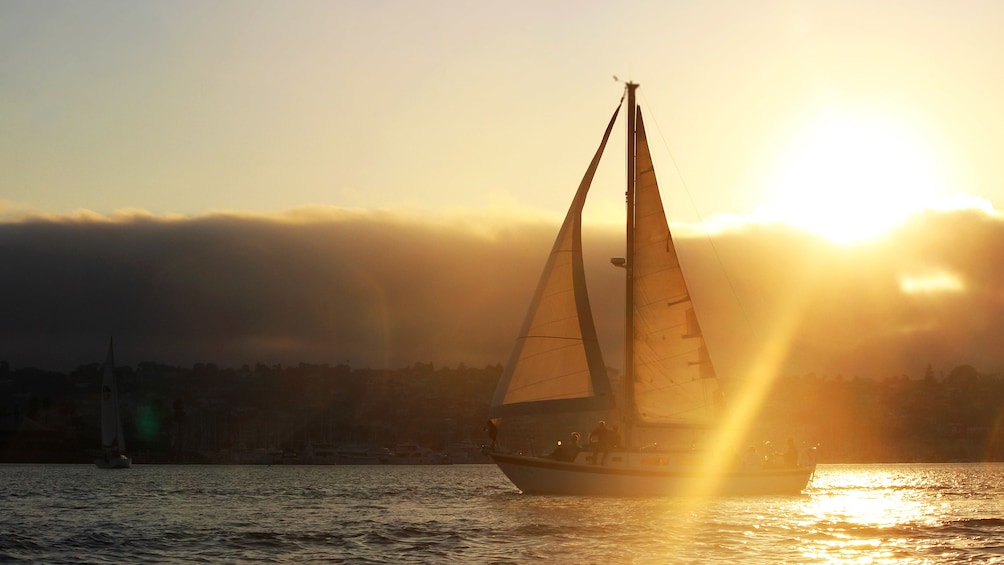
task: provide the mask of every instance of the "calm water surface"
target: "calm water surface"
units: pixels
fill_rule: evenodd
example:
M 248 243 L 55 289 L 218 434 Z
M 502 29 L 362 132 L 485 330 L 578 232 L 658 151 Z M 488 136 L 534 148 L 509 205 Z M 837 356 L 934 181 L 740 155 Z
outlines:
M 123 471 L 103 471 L 90 466 L 0 465 L 0 562 L 89 563 L 151 562 L 518 563 L 545 561 L 558 563 L 1004 563 L 1004 521 L 1001 500 L 1004 489 L 1004 464 L 820 466 L 809 488 L 802 496 L 721 498 L 708 501 L 522 496 L 494 466 L 139 466 Z

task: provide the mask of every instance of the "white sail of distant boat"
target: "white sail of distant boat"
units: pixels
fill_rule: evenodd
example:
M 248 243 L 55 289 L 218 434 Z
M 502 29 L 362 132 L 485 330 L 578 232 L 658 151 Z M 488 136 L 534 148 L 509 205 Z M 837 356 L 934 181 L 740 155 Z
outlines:
M 581 223 L 586 196 L 621 106 L 609 121 L 600 144 L 583 177 L 547 261 L 515 345 L 496 390 L 490 412 L 493 429 L 503 429 L 507 419 L 588 411 L 615 414 L 624 436 L 584 446 L 565 444 L 546 456 L 535 456 L 491 446 L 486 451 L 517 487 L 528 493 L 607 495 L 652 495 L 684 493 L 706 479 L 717 493 L 797 493 L 806 486 L 814 470 L 814 463 L 787 465 L 731 464 L 717 469 L 704 463 L 709 456 L 688 446 L 681 448 L 638 443 L 640 432 L 656 430 L 662 434 L 714 427 L 721 413 L 723 395 L 711 361 L 665 215 L 641 115 L 635 101 L 636 84 L 627 83 L 628 148 L 626 257 L 612 260 L 626 271 L 625 315 L 626 322 L 624 384 L 615 394 L 604 364 L 588 298 L 582 252 Z
M 101 396 L 101 454 L 94 462 L 99 468 L 110 469 L 131 468 L 131 459 L 125 454 L 126 450 L 121 417 L 117 381 L 115 375 L 115 368 L 113 346 L 113 341 L 110 339 L 107 355 L 102 371 Z

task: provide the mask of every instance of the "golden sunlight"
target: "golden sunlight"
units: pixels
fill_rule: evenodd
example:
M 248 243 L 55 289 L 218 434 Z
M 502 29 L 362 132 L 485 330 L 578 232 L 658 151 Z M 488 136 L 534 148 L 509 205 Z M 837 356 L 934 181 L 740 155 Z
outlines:
M 930 294 L 942 292 L 960 292 L 964 290 L 965 286 L 963 282 L 957 275 L 943 271 L 914 275 L 901 274 L 898 278 L 901 291 L 906 294 Z
M 785 222 L 818 234 L 836 243 L 847 244 L 882 236 L 913 214 L 931 206 L 945 187 L 934 157 L 917 140 L 917 134 L 877 116 L 832 114 L 827 118 L 813 125 L 794 138 L 778 163 L 769 188 L 777 200 L 756 214 L 763 219 Z
M 844 493 L 814 498 L 804 506 L 805 513 L 817 520 L 824 520 L 882 527 L 890 527 L 900 524 L 909 519 L 923 519 L 923 514 L 917 514 L 924 509 L 922 504 L 915 501 L 908 500 L 903 493 L 890 490 L 863 491 L 857 488 Z

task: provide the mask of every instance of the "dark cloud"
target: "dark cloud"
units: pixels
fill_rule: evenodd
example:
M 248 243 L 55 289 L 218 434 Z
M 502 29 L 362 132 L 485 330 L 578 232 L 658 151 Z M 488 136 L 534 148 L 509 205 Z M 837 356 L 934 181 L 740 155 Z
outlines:
M 505 362 L 557 226 L 532 220 L 490 221 L 481 224 L 404 218 L 387 214 L 338 212 L 279 217 L 230 215 L 168 220 L 139 215 L 129 218 L 60 220 L 32 219 L 0 226 L 0 358 L 18 366 L 66 369 L 101 359 L 107 336 L 114 335 L 121 364 L 151 361 L 185 365 L 206 361 L 228 366 L 259 363 L 349 363 L 357 367 L 398 367 L 420 362 L 479 365 Z M 785 352 L 778 372 L 883 376 L 921 373 L 929 362 L 937 372 L 965 362 L 991 372 L 1004 367 L 1004 262 L 1004 222 L 975 212 L 920 215 L 883 242 L 842 248 L 778 226 L 753 226 L 708 238 L 678 239 L 712 354 L 725 376 L 742 376 L 765 346 L 780 346 Z M 619 366 L 622 321 L 621 270 L 609 266 L 609 257 L 620 255 L 619 230 L 587 232 L 589 282 L 608 365 Z M 925 280 L 939 273 L 961 283 L 961 288 L 904 293 L 903 280 Z
M 880 377 L 903 374 L 920 375 L 929 363 L 936 372 L 947 372 L 957 364 L 969 363 L 989 372 L 1004 369 L 1004 353 L 998 345 L 1004 334 L 1004 268 L 999 258 L 1004 250 L 1004 222 L 976 211 L 921 214 L 880 242 L 842 247 L 779 226 L 748 228 L 716 238 L 715 245 L 730 276 L 752 330 L 750 340 L 719 336 L 736 367 L 741 369 L 777 336 L 769 332 L 779 318 L 791 316 L 794 321 L 785 343 L 787 352 L 782 369 L 786 374 L 809 372 Z M 908 281 L 954 283 L 906 292 L 904 286 Z M 711 268 L 704 268 L 704 280 L 711 279 Z
M 249 217 L 219 216 L 177 221 L 58 222 L 32 221 L 0 226 L 0 263 L 5 267 L 0 289 L 5 314 L 0 317 L 1 356 L 16 364 L 63 367 L 97 359 L 106 336 L 114 333 L 122 359 L 187 363 L 206 360 L 223 364 L 350 361 L 357 366 L 397 366 L 418 361 L 454 362 L 498 362 L 504 355 L 499 333 L 515 333 L 519 315 L 511 308 L 533 285 L 528 252 L 537 250 L 551 227 L 540 225 L 479 235 L 462 226 L 448 227 L 361 213 L 333 219 L 291 222 Z

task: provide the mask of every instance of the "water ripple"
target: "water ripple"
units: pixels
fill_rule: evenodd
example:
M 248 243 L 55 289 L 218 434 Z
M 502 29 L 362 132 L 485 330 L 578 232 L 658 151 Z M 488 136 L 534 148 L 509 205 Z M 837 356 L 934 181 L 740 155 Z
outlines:
M 128 472 L 110 473 L 84 466 L 0 465 L 0 492 L 6 508 L 0 515 L 0 562 L 117 563 L 123 560 L 165 563 L 312 563 L 602 563 L 823 563 L 846 562 L 897 563 L 1004 563 L 1004 518 L 999 517 L 1004 465 L 915 465 L 823 466 L 804 496 L 724 498 L 698 503 L 673 499 L 626 500 L 573 497 L 532 497 L 519 494 L 494 466 L 378 467 L 248 467 L 138 466 Z

